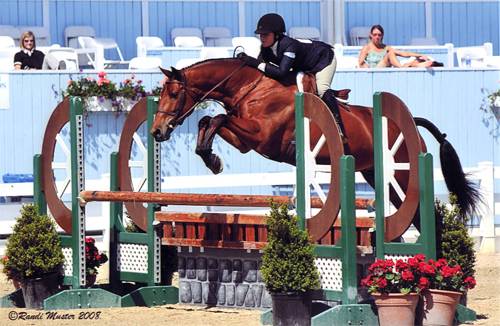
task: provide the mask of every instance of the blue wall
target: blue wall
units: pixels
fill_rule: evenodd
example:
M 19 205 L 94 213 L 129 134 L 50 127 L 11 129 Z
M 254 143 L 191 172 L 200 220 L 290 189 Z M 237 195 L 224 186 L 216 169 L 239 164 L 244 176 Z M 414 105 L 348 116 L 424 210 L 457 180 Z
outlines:
M 499 54 L 500 30 L 500 2 L 491 0 L 468 2 L 448 0 L 450 1 L 433 1 L 431 6 L 432 14 L 432 25 L 433 35 L 437 40 L 439 44 L 452 43 L 457 47 L 480 45 L 486 42 L 492 42 L 494 46 L 494 53 Z M 423 0 L 416 1 L 400 2 L 379 0 L 375 1 L 354 1 L 346 0 L 345 11 L 345 22 L 346 40 L 349 40 L 349 30 L 355 26 L 371 26 L 375 24 L 381 24 L 385 30 L 385 42 L 388 44 L 407 45 L 413 37 L 426 37 L 425 5 Z
M 2 0 L 0 3 L 1 7 L 0 14 L 0 25 L 33 26 L 39 26 L 43 25 L 43 19 L 42 0 Z

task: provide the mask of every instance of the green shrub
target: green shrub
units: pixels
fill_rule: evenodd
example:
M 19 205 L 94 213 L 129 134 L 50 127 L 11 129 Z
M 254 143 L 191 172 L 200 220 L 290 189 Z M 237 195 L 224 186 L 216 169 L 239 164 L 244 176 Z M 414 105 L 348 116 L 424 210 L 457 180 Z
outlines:
M 267 216 L 268 234 L 268 243 L 264 251 L 261 271 L 267 290 L 271 293 L 289 293 L 304 292 L 315 289 L 318 289 L 320 285 L 318 272 L 314 263 L 314 247 L 309 241 L 307 231 L 300 230 L 297 223 L 297 217 L 289 214 L 286 204 L 279 206 L 275 203 L 271 203 L 271 213 Z
M 463 220 L 459 217 L 459 209 L 456 204 L 456 198 L 450 195 L 450 207 L 436 199 L 435 205 L 436 219 L 442 220 L 441 231 L 437 233 L 441 239 L 436 239 L 439 245 L 437 254 L 438 258 L 444 258 L 450 262 L 454 261 L 461 266 L 465 276 L 474 276 L 475 272 L 474 265 L 475 267 L 476 257 L 474 247 L 474 242 L 469 234 L 465 224 L 469 221 Z
M 59 237 L 56 231 L 54 222 L 46 215 L 39 215 L 38 208 L 34 205 L 30 204 L 22 207 L 21 214 L 16 220 L 12 235 L 7 239 L 6 253 L 3 259 L 3 272 L 11 279 L 22 281 L 43 276 L 43 275 L 55 272 L 61 272 L 64 260 Z

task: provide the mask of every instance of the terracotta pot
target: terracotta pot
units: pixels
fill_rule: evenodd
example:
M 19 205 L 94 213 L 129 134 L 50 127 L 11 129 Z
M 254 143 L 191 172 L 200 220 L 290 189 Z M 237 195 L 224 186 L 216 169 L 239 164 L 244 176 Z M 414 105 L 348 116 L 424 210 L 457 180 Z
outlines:
M 461 292 L 450 291 L 442 290 L 430 289 L 423 292 L 422 319 L 422 325 L 453 325 L 456 308 L 462 294 Z
M 96 282 L 96 278 L 97 274 L 87 274 L 86 277 L 86 287 L 92 287 L 95 283 Z
M 384 294 L 376 293 L 371 294 L 375 298 L 375 302 L 378 311 L 379 325 L 382 326 L 386 325 L 391 326 L 395 325 L 402 326 L 410 326 L 414 325 L 415 317 L 415 310 L 420 296 L 416 293 L 403 294 L 397 293 Z

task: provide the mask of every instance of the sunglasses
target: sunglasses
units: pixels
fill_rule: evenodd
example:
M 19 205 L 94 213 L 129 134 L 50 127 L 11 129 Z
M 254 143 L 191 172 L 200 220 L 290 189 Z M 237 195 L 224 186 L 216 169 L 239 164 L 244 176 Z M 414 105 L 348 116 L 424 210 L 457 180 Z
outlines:
M 23 40 L 24 43 L 32 43 L 35 41 L 33 40 Z

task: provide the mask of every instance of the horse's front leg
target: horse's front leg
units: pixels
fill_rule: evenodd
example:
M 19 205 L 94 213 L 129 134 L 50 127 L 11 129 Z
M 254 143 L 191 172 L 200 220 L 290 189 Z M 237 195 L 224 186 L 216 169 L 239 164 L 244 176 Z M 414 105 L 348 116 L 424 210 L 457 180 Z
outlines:
M 223 114 L 214 117 L 206 116 L 202 118 L 199 122 L 199 127 L 196 150 L 195 151 L 203 160 L 206 166 L 215 174 L 222 172 L 223 168 L 221 160 L 217 155 L 212 153 L 213 140 L 219 129 L 222 125 L 226 122 L 227 116 Z

